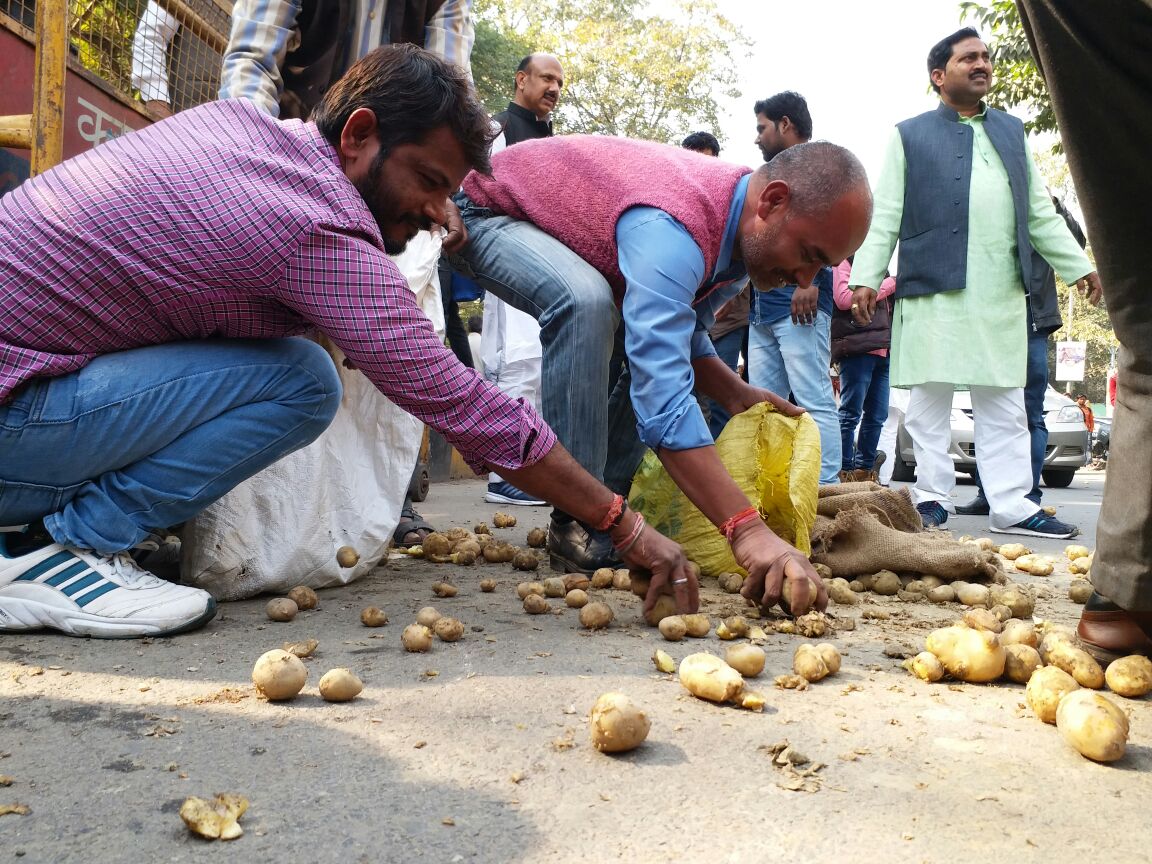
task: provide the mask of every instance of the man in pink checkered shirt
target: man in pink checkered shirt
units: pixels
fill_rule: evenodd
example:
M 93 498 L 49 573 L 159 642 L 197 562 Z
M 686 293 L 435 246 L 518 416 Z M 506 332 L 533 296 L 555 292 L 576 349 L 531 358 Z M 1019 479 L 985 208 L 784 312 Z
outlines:
M 0 199 L 0 525 L 16 528 L 0 535 L 0 633 L 49 627 L 74 635 L 113 637 L 169 634 L 199 627 L 213 617 L 215 604 L 206 592 L 154 579 L 127 555 L 156 528 L 182 522 L 261 469 L 315 439 L 331 421 L 342 395 L 330 355 L 310 340 L 286 338 L 315 329 L 324 333 L 393 402 L 443 433 L 476 470 L 499 470 L 517 485 L 593 523 L 609 524 L 629 563 L 655 572 L 650 601 L 671 588 L 683 612 L 697 608 L 697 587 L 678 546 L 652 530 L 571 459 L 530 405 L 511 400 L 459 362 L 440 342 L 390 258 L 418 231 L 444 221 L 444 201 L 470 168 L 487 171 L 490 123 L 463 73 L 413 46 L 389 46 L 366 55 L 327 95 L 310 122 L 274 120 L 240 99 L 205 105 L 76 157 Z

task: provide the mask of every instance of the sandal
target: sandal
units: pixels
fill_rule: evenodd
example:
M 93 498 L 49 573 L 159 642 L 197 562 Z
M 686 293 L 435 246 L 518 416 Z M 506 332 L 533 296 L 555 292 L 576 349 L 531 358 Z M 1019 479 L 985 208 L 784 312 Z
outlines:
M 410 506 L 405 506 L 401 512 L 401 517 L 393 534 L 393 542 L 398 547 L 409 547 L 422 544 L 427 535 L 435 531 L 434 527 L 426 521 Z

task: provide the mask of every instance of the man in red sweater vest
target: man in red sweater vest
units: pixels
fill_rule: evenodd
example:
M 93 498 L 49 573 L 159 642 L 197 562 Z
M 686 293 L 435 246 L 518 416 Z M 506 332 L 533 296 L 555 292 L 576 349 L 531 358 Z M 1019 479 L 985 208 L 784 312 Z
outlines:
M 770 605 L 778 599 L 784 579 L 795 580 L 796 597 L 807 597 L 807 578 L 820 585 L 805 557 L 767 528 L 719 460 L 693 392 L 694 386 L 735 415 L 766 399 L 788 415 L 801 412 L 782 397 L 749 385 L 717 358 L 706 333 L 716 311 L 737 293 L 748 273 L 761 291 L 787 284 L 809 284 L 820 266 L 837 263 L 858 248 L 868 229 L 872 203 L 865 172 L 850 152 L 824 141 L 793 147 L 756 171 L 671 146 L 610 137 L 565 136 L 522 143 L 493 157 L 492 176 L 471 172 L 457 198 L 470 240 L 455 264 L 503 301 L 538 318 L 543 348 L 543 414 L 580 464 L 618 493 L 626 493 L 645 446 L 653 449 L 686 495 L 729 538 L 736 560 L 749 572 L 745 594 Z M 612 563 L 611 546 L 595 530 L 555 510 L 548 540 L 553 569 L 584 572 Z M 614 333 L 623 318 L 628 366 L 609 399 L 608 370 Z M 820 587 L 817 606 L 828 602 Z

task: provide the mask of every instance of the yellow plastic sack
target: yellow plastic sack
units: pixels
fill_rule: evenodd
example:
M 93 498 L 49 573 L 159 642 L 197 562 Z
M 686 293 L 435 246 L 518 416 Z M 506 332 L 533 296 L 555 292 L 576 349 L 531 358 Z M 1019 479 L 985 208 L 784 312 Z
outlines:
M 811 554 L 810 533 L 816 516 L 821 455 L 818 429 L 808 413 L 792 418 L 780 414 L 767 403 L 761 403 L 730 420 L 715 445 L 722 462 L 774 532 L 806 554 Z M 652 451 L 648 452 L 634 477 L 629 502 L 654 528 L 683 546 L 688 557 L 698 565 L 704 575 L 716 576 L 724 572 L 746 573 L 737 564 L 725 539 L 674 483 Z

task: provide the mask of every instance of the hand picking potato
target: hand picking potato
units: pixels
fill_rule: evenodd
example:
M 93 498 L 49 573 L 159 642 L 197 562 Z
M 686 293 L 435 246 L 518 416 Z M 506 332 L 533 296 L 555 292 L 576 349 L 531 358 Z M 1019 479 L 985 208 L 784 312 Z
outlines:
M 605 693 L 596 700 L 590 714 L 590 726 L 592 745 L 600 752 L 612 753 L 629 751 L 636 748 L 646 739 L 651 727 L 651 723 L 646 714 L 622 693 Z
M 1105 673 L 1106 682 L 1109 688 L 1118 695 L 1128 698 L 1140 698 L 1152 691 L 1152 659 L 1139 655 L 1132 655 L 1115 660 L 1109 664 Z
M 1049 651 L 1047 658 L 1047 663 L 1062 669 L 1073 677 L 1081 687 L 1092 689 L 1100 689 L 1104 686 L 1105 678 L 1104 672 L 1099 663 L 1087 652 L 1068 643 L 1061 643 Z
M 793 661 L 793 671 L 813 683 L 818 682 L 829 675 L 829 670 L 821 654 L 814 645 L 805 643 L 798 646 L 795 651 Z
M 707 653 L 696 653 L 684 658 L 679 665 L 679 676 L 681 684 L 694 696 L 710 701 L 720 703 L 735 700 L 742 692 L 744 684 L 741 674 L 719 658 Z
M 1056 712 L 1056 725 L 1066 741 L 1085 757 L 1098 762 L 1114 761 L 1124 756 L 1129 730 L 1129 720 L 1123 710 L 1104 696 L 1087 690 L 1078 690 L 1068 694 L 1061 699 Z
M 582 589 L 576 588 L 567 592 L 565 596 L 565 602 L 568 607 L 577 609 L 582 608 L 590 601 L 589 595 Z
M 766 657 L 764 650 L 747 642 L 731 646 L 726 650 L 725 657 L 727 664 L 745 677 L 758 677 L 765 667 Z
M 952 626 L 935 630 L 926 638 L 925 648 L 937 656 L 947 672 L 954 678 L 971 683 L 984 683 L 996 680 L 1004 673 L 1005 654 L 995 634 L 962 626 Z
M 293 620 L 298 612 L 298 606 L 293 600 L 286 598 L 275 598 L 267 602 L 266 609 L 266 615 L 270 620 L 278 622 L 287 622 Z
M 1043 723 L 1055 724 L 1058 705 L 1064 696 L 1080 688 L 1073 677 L 1055 666 L 1046 666 L 1038 669 L 1031 676 L 1026 687 L 1026 700 L 1036 715 Z
M 660 622 L 667 617 L 676 615 L 677 609 L 675 598 L 670 595 L 665 594 L 658 597 L 651 610 L 643 614 L 647 623 L 651 626 L 658 626 Z
M 907 666 L 914 676 L 928 682 L 933 683 L 942 679 L 946 671 L 936 655 L 924 650 L 907 662 Z
M 307 669 L 301 660 L 293 654 L 281 649 L 274 649 L 261 655 L 254 666 L 251 678 L 258 692 L 270 701 L 283 701 L 295 697 L 303 687 L 307 678 Z
M 686 627 L 687 636 L 695 638 L 703 638 L 711 631 L 711 623 L 707 615 L 700 613 L 681 615 L 681 617 Z
M 419 624 L 411 624 L 406 627 L 402 633 L 402 644 L 406 651 L 414 653 L 426 652 L 431 648 L 433 632 L 427 627 Z
M 457 619 L 449 617 L 441 617 L 434 624 L 432 629 L 436 636 L 445 642 L 454 642 L 459 640 L 464 635 L 464 626 L 462 622 Z
M 385 612 L 377 607 L 366 607 L 361 611 L 360 616 L 361 623 L 365 626 L 370 627 L 379 627 L 388 624 L 388 618 Z
M 287 598 L 295 602 L 300 610 L 310 610 L 315 608 L 318 604 L 318 597 L 315 591 L 310 587 L 301 585 L 293 588 L 287 593 Z
M 363 690 L 363 683 L 352 671 L 346 668 L 340 667 L 328 671 L 321 678 L 318 685 L 320 694 L 325 701 L 334 702 L 346 702 L 354 698 Z
M 1043 665 L 1037 649 L 1024 644 L 1010 644 L 1004 647 L 1006 661 L 1004 677 L 1016 683 L 1027 684 L 1034 672 Z
M 614 614 L 611 608 L 605 603 L 597 601 L 588 604 L 581 609 L 579 617 L 580 623 L 586 629 L 594 630 L 606 628 L 614 618 Z
M 662 636 L 668 641 L 681 641 L 687 633 L 687 628 L 683 620 L 682 616 L 674 615 L 663 618 L 658 624 L 658 628 Z
M 794 615 L 793 592 L 792 580 L 785 579 L 782 588 L 779 604 L 780 608 L 788 615 Z M 808 580 L 808 595 L 807 600 L 808 608 L 811 608 L 817 597 L 818 587 L 810 577 Z

